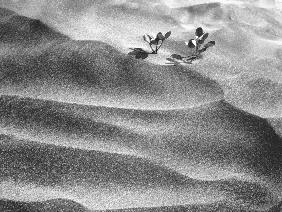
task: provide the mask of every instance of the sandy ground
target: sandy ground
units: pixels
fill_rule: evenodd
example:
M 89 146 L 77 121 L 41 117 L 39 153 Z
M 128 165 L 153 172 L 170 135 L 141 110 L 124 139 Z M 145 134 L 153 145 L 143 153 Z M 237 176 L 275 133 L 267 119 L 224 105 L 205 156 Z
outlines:
M 0 210 L 54 211 L 63 209 L 73 211 L 111 210 L 152 211 L 216 211 L 220 209 L 228 211 L 257 211 L 278 210 L 282 191 L 282 22 L 281 4 L 277 1 L 180 1 L 164 0 L 140 1 L 135 0 L 95 1 L 46 1 L 42 0 L 4 1 L 0 2 L 0 110 L 0 188 Z M 191 52 L 184 43 L 194 36 L 194 31 L 199 25 L 210 33 L 209 39 L 216 41 L 216 45 L 205 52 L 202 59 L 191 64 L 171 66 L 166 64 L 166 58 L 173 54 L 187 55 Z M 158 55 L 150 55 L 146 60 L 138 60 L 128 54 L 131 47 L 148 49 L 141 36 L 146 33 L 153 34 L 169 31 L 173 33 L 160 50 Z

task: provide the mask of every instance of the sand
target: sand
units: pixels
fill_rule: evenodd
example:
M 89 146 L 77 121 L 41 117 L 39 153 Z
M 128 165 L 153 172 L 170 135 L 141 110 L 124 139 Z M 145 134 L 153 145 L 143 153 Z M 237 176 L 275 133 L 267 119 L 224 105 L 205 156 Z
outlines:
M 280 211 L 282 194 L 282 86 L 281 58 L 282 46 L 282 17 L 280 4 L 270 1 L 143 1 L 49 1 L 0 1 L 0 131 L 0 211 L 104 211 L 268 211 Z M 167 65 L 165 59 L 174 53 L 184 55 L 190 52 L 183 43 L 193 37 L 194 29 L 201 25 L 217 44 L 205 52 L 202 59 L 191 64 Z M 131 48 L 148 48 L 141 38 L 144 33 L 153 34 L 170 30 L 173 34 L 164 44 L 158 55 L 150 55 L 146 60 L 138 60 L 128 54 Z

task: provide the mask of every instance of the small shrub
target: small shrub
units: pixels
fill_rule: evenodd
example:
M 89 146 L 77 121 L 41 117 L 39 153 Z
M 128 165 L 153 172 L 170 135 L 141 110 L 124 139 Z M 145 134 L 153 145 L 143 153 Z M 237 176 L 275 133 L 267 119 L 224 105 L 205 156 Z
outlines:
M 198 27 L 195 32 L 195 38 L 193 39 L 191 39 L 187 42 L 184 43 L 188 46 L 188 48 L 194 49 L 194 51 L 192 54 L 192 55 L 187 56 L 183 56 L 176 54 L 171 55 L 171 58 L 167 58 L 168 61 L 172 62 L 176 62 L 177 59 L 178 60 L 185 63 L 189 63 L 191 64 L 194 60 L 202 58 L 202 57 L 201 53 L 205 52 L 208 48 L 213 46 L 215 45 L 215 41 L 209 41 L 209 42 L 205 44 L 205 40 L 208 38 L 209 34 L 210 33 L 205 33 L 203 29 L 200 27 Z M 177 61 L 178 62 L 174 64 L 178 64 L 179 62 Z
M 149 54 L 157 54 L 159 49 L 160 49 L 163 44 L 165 40 L 169 38 L 171 34 L 171 30 L 164 35 L 160 32 L 158 33 L 154 39 L 153 38 L 153 37 L 147 34 L 143 36 L 144 41 L 148 43 L 152 51 L 153 52 L 149 52 L 141 48 L 130 48 L 132 51 L 127 54 L 135 56 L 136 59 L 145 59 L 147 58 Z
M 208 43 L 204 44 L 205 40 L 208 38 L 209 34 L 210 33 L 205 33 L 201 27 L 200 27 L 196 29 L 195 35 L 195 39 L 191 39 L 187 42 L 184 43 L 190 48 L 192 48 L 194 49 L 194 53 L 192 53 L 196 56 L 199 55 L 203 52 L 207 50 L 207 48 L 211 47 L 215 45 L 215 41 L 209 41 Z
M 163 44 L 165 40 L 169 38 L 171 34 L 171 31 L 167 32 L 164 36 L 160 31 L 156 36 L 154 40 L 150 35 L 147 34 L 143 36 L 144 41 L 148 43 L 152 51 L 151 54 L 157 54 L 159 49 L 160 49 Z

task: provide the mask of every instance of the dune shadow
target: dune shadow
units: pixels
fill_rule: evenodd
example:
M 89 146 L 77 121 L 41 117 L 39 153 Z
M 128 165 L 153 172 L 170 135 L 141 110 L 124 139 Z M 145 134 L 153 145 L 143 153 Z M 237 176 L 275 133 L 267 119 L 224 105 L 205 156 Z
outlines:
M 18 201 L 2 199 L 0 201 L 0 210 L 4 212 L 14 211 L 15 212 L 40 212 L 55 211 L 59 211 L 80 212 L 85 212 L 90 211 L 82 205 L 72 200 L 68 199 L 64 199 L 58 198 L 60 199 L 51 199 L 46 201 L 26 202 L 22 201 Z
M 150 54 L 152 53 L 148 52 L 141 48 L 130 48 L 130 50 L 133 50 L 127 54 L 129 55 L 133 55 L 136 59 L 145 59 L 147 58 L 149 54 Z

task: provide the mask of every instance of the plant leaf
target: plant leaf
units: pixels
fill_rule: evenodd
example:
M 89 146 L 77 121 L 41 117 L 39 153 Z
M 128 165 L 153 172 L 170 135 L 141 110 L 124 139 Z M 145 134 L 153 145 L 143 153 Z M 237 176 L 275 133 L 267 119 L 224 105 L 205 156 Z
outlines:
M 184 58 L 180 55 L 176 54 L 172 54 L 171 57 L 172 58 L 179 60 L 182 60 Z
M 150 43 L 151 41 L 151 37 L 149 35 L 145 34 L 143 37 L 144 41 Z
M 209 34 L 210 33 L 205 33 L 202 37 L 201 39 L 206 40 L 208 38 Z
M 204 47 L 198 51 L 200 52 L 198 53 L 201 53 L 207 50 L 208 47 Z
M 204 42 L 208 37 L 209 33 L 204 33 L 206 34 L 203 34 L 200 38 L 198 42 L 200 43 L 198 44 L 203 44 Z
M 171 34 L 171 31 L 167 32 L 165 35 L 165 39 L 169 38 Z
M 155 38 L 157 39 L 151 41 L 151 44 L 156 45 L 158 45 L 159 39 Z
M 195 35 L 199 37 L 203 35 L 204 33 L 203 29 L 200 27 L 199 26 L 196 30 Z
M 194 48 L 197 46 L 195 45 L 196 41 L 194 39 L 190 39 L 187 43 L 186 41 L 186 46 L 187 44 L 189 48 Z
M 164 40 L 165 38 L 161 32 L 158 33 L 156 38 L 159 40 Z
M 214 46 L 215 45 L 215 41 L 209 41 L 208 43 L 204 45 L 204 48 L 208 48 Z
M 192 61 L 197 59 L 197 56 L 193 55 L 189 56 L 186 60 L 187 61 Z

